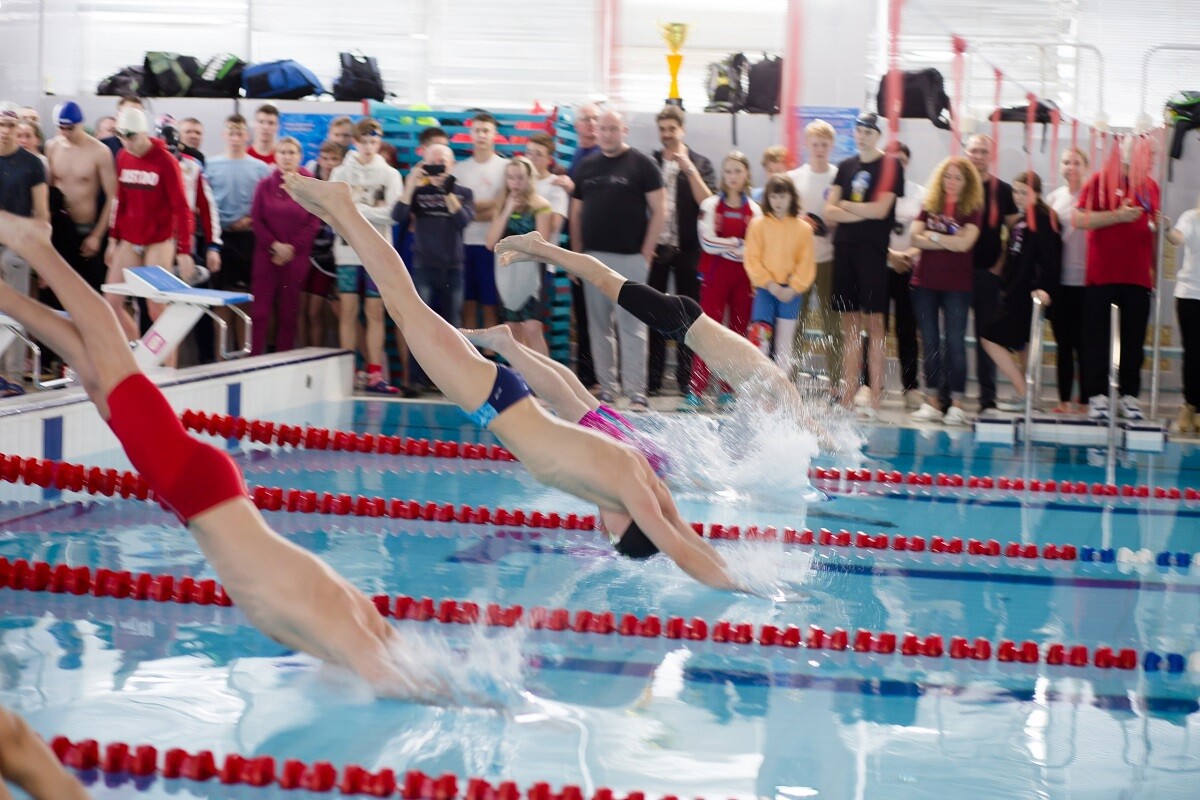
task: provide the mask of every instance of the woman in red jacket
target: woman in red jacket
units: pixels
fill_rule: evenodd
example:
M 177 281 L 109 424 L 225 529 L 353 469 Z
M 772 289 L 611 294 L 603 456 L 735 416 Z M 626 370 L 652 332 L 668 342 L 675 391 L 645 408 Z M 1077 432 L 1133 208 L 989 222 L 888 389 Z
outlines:
M 761 215 L 760 207 L 750 199 L 750 162 L 740 151 L 733 151 L 723 160 L 718 193 L 707 198 L 700 204 L 699 235 L 702 253 L 699 265 L 701 278 L 700 305 L 705 313 L 719 322 L 727 322 L 727 327 L 744 336 L 749 319 L 754 292 L 743 264 L 744 240 L 750 220 Z M 709 369 L 703 360 L 696 357 L 683 410 L 697 410 L 703 406 L 703 395 L 709 383 Z M 722 380 L 717 404 L 723 407 L 731 404 L 733 396 L 731 387 Z
M 291 137 L 284 137 L 275 145 L 275 170 L 257 185 L 252 203 L 251 214 L 255 236 L 255 248 L 252 265 L 251 288 L 254 299 L 251 306 L 252 329 L 252 355 L 265 353 L 270 320 L 273 312 L 276 320 L 275 352 L 290 350 L 294 346 L 299 317 L 300 297 L 310 268 L 309 256 L 321 221 L 294 201 L 283 188 L 284 177 L 295 173 L 310 176 L 300 165 L 302 153 L 299 142 Z

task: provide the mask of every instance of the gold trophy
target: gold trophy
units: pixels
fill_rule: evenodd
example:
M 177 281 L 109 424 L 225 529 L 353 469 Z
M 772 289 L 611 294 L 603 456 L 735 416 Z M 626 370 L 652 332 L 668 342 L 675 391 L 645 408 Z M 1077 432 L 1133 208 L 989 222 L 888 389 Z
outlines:
M 657 23 L 660 34 L 670 51 L 666 57 L 671 78 L 669 93 L 665 104 L 683 107 L 682 99 L 679 92 L 678 75 L 683 59 L 680 49 L 686 40 L 689 26 L 685 23 L 672 22 L 674 23 Z

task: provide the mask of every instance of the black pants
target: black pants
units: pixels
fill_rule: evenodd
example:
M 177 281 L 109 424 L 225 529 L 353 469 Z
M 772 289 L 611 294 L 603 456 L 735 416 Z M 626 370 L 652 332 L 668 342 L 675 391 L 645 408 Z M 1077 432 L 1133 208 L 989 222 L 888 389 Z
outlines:
M 597 383 L 592 356 L 585 299 L 582 282 L 577 280 L 571 280 L 571 288 L 577 349 L 576 356 L 576 374 L 580 382 L 586 387 L 591 387 Z
M 979 400 L 981 411 L 995 407 L 996 397 L 996 366 L 982 346 L 983 337 L 982 333 L 990 325 L 996 314 L 1002 287 L 1001 278 L 986 269 L 974 269 L 973 281 L 972 308 L 974 316 L 973 330 L 976 341 L 976 375 L 979 386 Z
M 888 268 L 888 287 L 889 301 L 888 308 L 884 313 L 884 328 L 885 334 L 893 318 L 893 312 L 898 355 L 900 364 L 902 385 L 905 392 L 919 388 L 919 350 L 917 342 L 917 325 L 912 303 L 910 286 L 911 272 L 901 273 Z M 869 385 L 868 365 L 869 357 L 869 340 L 864 339 L 861 381 L 863 386 Z
M 1082 344 L 1084 328 L 1083 317 L 1085 288 L 1077 286 L 1061 286 L 1055 292 L 1050 310 L 1050 320 L 1057 350 L 1056 373 L 1059 400 L 1063 403 L 1071 400 L 1077 365 L 1082 378 Z
M 1175 302 L 1183 349 L 1182 370 L 1184 400 L 1188 404 L 1200 409 L 1200 300 L 1179 298 Z
M 693 250 L 684 250 L 659 244 L 649 271 L 647 285 L 662 292 L 666 292 L 669 277 L 674 276 L 674 294 L 699 300 L 699 277 L 697 267 L 700 252 Z M 649 333 L 647 388 L 650 393 L 661 392 L 665 367 L 665 341 L 662 335 L 652 328 Z M 685 391 L 690 382 L 692 355 L 691 351 L 681 344 L 676 351 L 676 381 L 680 391 Z
M 1081 389 L 1084 399 L 1099 395 L 1107 395 L 1107 381 L 1110 341 L 1110 304 L 1116 304 L 1120 310 L 1120 335 L 1121 356 L 1118 371 L 1119 390 L 1121 395 L 1139 396 L 1141 386 L 1141 370 L 1144 360 L 1144 344 L 1150 309 L 1150 290 L 1141 286 L 1129 284 L 1110 284 L 1086 287 L 1084 295 L 1084 329 L 1087 333 L 1083 345 L 1083 368 L 1081 376 Z

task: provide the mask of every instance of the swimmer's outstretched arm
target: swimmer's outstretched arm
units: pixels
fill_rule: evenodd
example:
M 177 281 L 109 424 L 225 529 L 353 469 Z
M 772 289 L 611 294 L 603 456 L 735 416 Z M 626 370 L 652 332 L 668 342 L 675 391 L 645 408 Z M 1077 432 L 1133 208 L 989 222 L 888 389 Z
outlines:
M 547 242 L 536 232 L 506 237 L 495 246 L 495 253 L 502 267 L 517 261 L 527 260 L 525 256 L 531 256 L 533 260 L 556 264 L 571 274 L 593 285 L 609 300 L 616 302 L 621 288 L 629 280 L 592 256 L 567 250 Z
M 89 796 L 79 781 L 64 769 L 50 749 L 18 714 L 0 707 L 0 798 L 12 798 L 5 786 L 5 781 L 11 781 L 36 800 L 86 800 Z
M 548 404 L 559 418 L 571 422 L 577 422 L 590 411 L 599 407 L 599 403 L 583 386 L 575 375 L 565 366 L 515 340 L 508 325 L 499 325 L 491 328 L 479 330 L 461 330 L 462 334 L 472 343 L 479 347 L 493 350 L 505 358 L 524 378 L 537 397 Z

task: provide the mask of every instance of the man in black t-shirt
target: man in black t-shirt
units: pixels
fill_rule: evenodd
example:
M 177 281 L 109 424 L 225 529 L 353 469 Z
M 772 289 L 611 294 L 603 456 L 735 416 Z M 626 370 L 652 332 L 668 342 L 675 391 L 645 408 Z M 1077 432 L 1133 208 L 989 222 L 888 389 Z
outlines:
M 834 236 L 833 285 L 830 304 L 832 310 L 841 314 L 843 337 L 843 404 L 850 408 L 858 390 L 862 356 L 859 344 L 860 332 L 865 328 L 869 334 L 868 364 L 871 404 L 861 412 L 872 417 L 878 409 L 883 387 L 884 365 L 884 315 L 889 305 L 887 252 L 894 220 L 895 200 L 904 193 L 904 169 L 896 158 L 886 154 L 877 146 L 881 135 L 878 115 L 864 112 L 855 122 L 856 155 L 841 162 L 828 193 L 824 219 L 838 224 Z
M 44 222 L 50 222 L 49 189 L 46 179 L 46 169 L 39 157 L 19 146 L 16 137 L 19 120 L 18 106 L 4 101 L 0 106 L 0 210 L 24 217 L 32 217 Z M 13 252 L 0 245 L 0 273 L 4 282 L 20 294 L 28 297 L 31 287 L 31 274 L 29 266 Z M 0 398 L 24 393 L 20 375 L 24 367 L 24 349 L 11 346 L 3 356 L 2 370 L 4 375 L 0 377 Z
M 602 115 L 596 128 L 599 151 L 581 163 L 577 172 L 570 214 L 572 249 L 592 255 L 628 279 L 645 283 L 664 222 L 664 192 L 660 171 L 652 159 L 626 144 L 627 127 L 621 114 L 611 110 Z M 585 293 L 594 365 L 601 388 L 601 402 L 612 403 L 623 392 L 630 398 L 632 411 L 647 410 L 646 369 L 648 334 L 646 325 L 615 305 L 590 285 Z M 620 381 L 617 375 L 617 345 L 620 349 Z
M 984 202 L 979 236 L 972 253 L 974 269 L 972 303 L 976 344 L 976 370 L 979 387 L 980 414 L 996 407 L 995 365 L 983 349 L 980 331 L 988 326 L 995 315 L 1001 290 L 1000 274 L 1003 268 L 1005 253 L 1002 237 L 1002 229 L 1012 227 L 1019 215 L 1014 199 L 1011 185 L 989 174 L 995 144 L 987 135 L 975 135 L 968 141 L 966 155 L 980 175 L 984 194 Z

